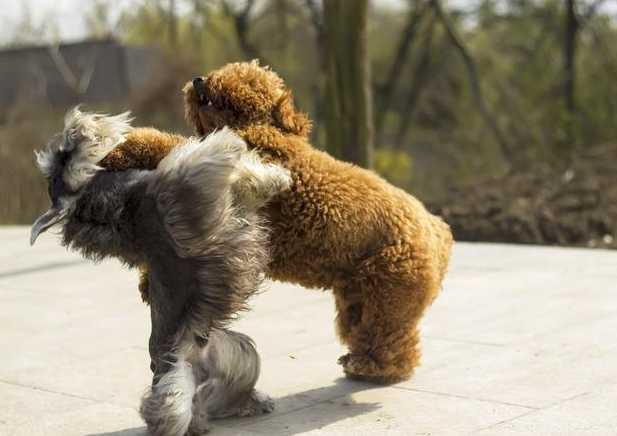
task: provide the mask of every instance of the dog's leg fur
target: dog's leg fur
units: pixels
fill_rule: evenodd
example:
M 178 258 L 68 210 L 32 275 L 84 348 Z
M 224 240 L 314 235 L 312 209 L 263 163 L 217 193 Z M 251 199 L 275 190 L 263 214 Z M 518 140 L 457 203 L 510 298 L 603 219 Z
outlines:
M 181 436 L 185 435 L 198 436 L 207 432 L 210 427 L 208 423 L 209 419 L 224 418 L 234 416 L 244 417 L 262 413 L 270 413 L 274 408 L 274 403 L 269 397 L 254 390 L 260 371 L 260 359 L 251 339 L 243 334 L 224 330 L 214 330 L 205 347 L 201 347 L 197 340 L 191 339 L 192 333 L 184 334 L 175 350 L 166 357 L 174 361 L 155 377 L 155 381 L 149 393 L 143 398 L 140 410 L 141 416 L 147 424 L 149 435 Z
M 334 291 L 337 310 L 337 329 L 340 339 L 349 346 L 350 353 L 341 357 L 339 361 L 347 375 L 353 378 L 360 378 L 382 383 L 394 383 L 410 377 L 420 360 L 418 324 L 426 309 L 438 294 L 445 268 L 427 264 L 426 260 L 413 256 L 413 252 L 403 246 L 383 248 L 378 254 L 364 261 L 360 270 L 355 277 L 349 280 L 349 288 L 339 288 Z
M 148 434 L 164 436 L 184 436 L 193 418 L 192 410 L 193 398 L 195 394 L 197 381 L 193 368 L 193 364 L 189 362 L 189 358 L 192 353 L 193 345 L 183 338 L 175 351 L 169 357 L 174 359 L 169 370 L 161 374 L 157 381 L 152 385 L 151 390 L 143 397 L 140 409 L 140 413 L 148 428 Z
M 267 413 L 273 410 L 274 404 L 270 398 L 254 390 L 260 371 L 260 359 L 252 341 L 247 335 L 227 330 L 213 330 L 207 347 L 202 350 L 202 356 L 199 363 L 195 363 L 195 367 L 200 369 L 201 378 L 195 397 L 193 406 L 194 416 L 194 421 L 191 425 L 193 434 L 198 434 L 201 429 L 206 428 L 208 418 L 213 419 L 224 418 L 234 416 L 249 416 L 261 413 Z
M 140 413 L 147 426 L 149 436 L 184 436 L 193 418 L 193 399 L 199 382 L 195 367 L 195 354 L 199 349 L 195 332 L 185 320 L 184 302 L 170 303 L 176 295 L 177 299 L 184 298 L 183 294 L 175 294 L 173 289 L 165 287 L 159 276 L 166 273 L 160 273 L 156 267 L 149 270 L 148 282 L 150 286 L 151 304 L 151 319 L 152 329 L 149 346 L 151 359 L 151 367 L 154 373 L 151 389 L 142 398 Z
M 153 315 L 153 330 L 151 351 L 155 372 L 152 388 L 143 398 L 140 410 L 141 415 L 148 427 L 148 434 L 155 436 L 181 436 L 185 434 L 196 436 L 204 434 L 210 427 L 208 423 L 209 419 L 237 416 L 248 416 L 272 411 L 275 405 L 270 398 L 254 390 L 260 371 L 260 359 L 252 340 L 247 336 L 233 331 L 213 329 L 208 340 L 197 338 L 195 332 L 187 330 L 178 334 L 176 338 L 166 338 L 170 322 L 161 322 Z M 152 311 L 161 310 L 155 298 L 152 304 Z M 173 313 L 166 311 L 163 318 L 173 318 Z M 174 345 L 166 347 L 171 340 Z
M 273 401 L 267 396 L 259 393 L 254 390 L 260 371 L 260 359 L 253 342 L 249 337 L 237 332 L 227 330 L 217 332 L 211 339 L 204 362 L 209 375 L 209 381 L 217 380 L 221 382 L 219 389 L 214 388 L 211 396 L 203 395 L 202 399 L 204 405 L 214 419 L 232 416 L 249 416 L 259 413 L 269 412 L 273 410 Z

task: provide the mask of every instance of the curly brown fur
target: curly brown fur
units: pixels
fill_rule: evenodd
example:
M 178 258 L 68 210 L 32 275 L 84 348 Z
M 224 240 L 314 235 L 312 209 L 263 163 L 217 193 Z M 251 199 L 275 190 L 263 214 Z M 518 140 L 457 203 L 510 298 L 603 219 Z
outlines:
M 161 159 L 167 155 L 174 147 L 186 141 L 187 138 L 180 135 L 165 133 L 152 128 L 137 128 L 127 133 L 124 141 L 109 152 L 99 164 L 104 168 L 112 168 L 118 170 L 122 170 L 134 168 L 134 162 L 140 162 L 139 169 L 143 169 L 152 170 L 156 168 Z
M 437 295 L 449 261 L 452 239 L 448 226 L 440 219 L 428 213 L 421 203 L 403 191 L 392 186 L 374 173 L 340 161 L 310 146 L 307 139 L 311 124 L 306 116 L 295 112 L 291 95 L 275 72 L 251 62 L 230 64 L 190 83 L 184 89 L 187 119 L 201 136 L 225 125 L 236 130 L 265 160 L 279 163 L 291 171 L 293 182 L 292 189 L 276 198 L 267 208 L 271 232 L 271 258 L 268 273 L 272 279 L 297 283 L 308 287 L 333 289 L 337 311 L 337 328 L 340 339 L 349 346 L 349 353 L 338 361 L 349 376 L 381 382 L 395 382 L 410 377 L 420 358 L 418 324 L 426 309 Z M 156 148 L 149 146 L 147 162 L 163 159 L 172 143 Z M 126 153 L 122 163 L 126 167 L 142 167 L 142 162 Z M 138 140 L 117 149 L 122 150 L 140 146 Z

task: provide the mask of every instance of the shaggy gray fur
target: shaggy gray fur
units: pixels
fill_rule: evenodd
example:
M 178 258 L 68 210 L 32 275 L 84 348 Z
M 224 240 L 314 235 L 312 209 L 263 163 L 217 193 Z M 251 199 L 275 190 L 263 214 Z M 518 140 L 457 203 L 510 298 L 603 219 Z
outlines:
M 152 389 L 143 397 L 140 411 L 147 424 L 149 434 L 156 436 L 182 436 L 186 433 L 200 434 L 207 430 L 207 418 L 250 414 L 272 410 L 272 401 L 253 390 L 259 374 L 259 357 L 251 340 L 247 336 L 225 329 L 238 312 L 246 308 L 247 299 L 259 289 L 267 259 L 267 234 L 261 218 L 256 209 L 275 194 L 289 186 L 289 176 L 282 168 L 257 164 L 243 142 L 226 128 L 200 141 L 191 141 L 179 147 L 162 161 L 156 171 L 98 172 L 83 186 L 49 190 L 53 205 L 64 204 L 62 243 L 94 260 L 115 256 L 131 267 L 144 264 L 148 266 L 152 329 L 149 346 L 154 372 Z M 263 200 L 239 205 L 234 183 L 248 178 Z M 62 169 L 49 166 L 46 173 L 51 182 L 62 185 Z M 69 196 L 54 199 L 54 192 L 70 192 Z M 63 164 L 71 160 L 69 156 L 55 161 Z

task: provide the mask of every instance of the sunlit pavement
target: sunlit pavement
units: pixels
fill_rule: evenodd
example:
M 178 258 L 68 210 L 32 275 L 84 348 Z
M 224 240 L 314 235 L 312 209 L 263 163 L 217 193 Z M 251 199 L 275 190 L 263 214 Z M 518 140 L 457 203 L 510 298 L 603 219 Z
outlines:
M 523 246 L 457 243 L 452 264 L 443 292 L 422 323 L 424 362 L 411 381 L 383 388 L 344 379 L 335 359 L 345 351 L 337 342 L 333 326 L 334 310 L 330 294 L 285 284 L 272 284 L 252 302 L 255 309 L 234 326 L 255 339 L 262 358 L 262 374 L 258 387 L 276 399 L 276 412 L 261 417 L 215 421 L 212 436 L 363 435 L 377 436 L 444 435 L 537 435 L 604 436 L 617 434 L 617 252 Z M 0 436 L 142 435 L 145 430 L 137 412 L 140 396 L 150 381 L 148 350 L 149 316 L 137 293 L 137 272 L 124 270 L 115 260 L 96 265 L 60 248 L 55 235 L 43 235 L 34 247 L 28 247 L 28 227 L 0 227 Z

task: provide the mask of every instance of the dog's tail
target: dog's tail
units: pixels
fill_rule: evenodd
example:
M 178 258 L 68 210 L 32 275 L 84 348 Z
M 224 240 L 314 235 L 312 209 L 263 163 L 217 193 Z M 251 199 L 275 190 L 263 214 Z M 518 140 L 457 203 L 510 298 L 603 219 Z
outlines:
M 289 171 L 282 166 L 270 163 L 266 164 L 262 162 L 260 157 L 255 149 L 243 154 L 233 175 L 233 182 L 232 189 L 235 201 L 248 210 L 256 210 L 258 209 L 277 195 L 290 188 L 292 183 L 292 179 Z
M 181 257 L 193 257 L 206 255 L 220 245 L 219 237 L 226 233 L 226 227 L 233 226 L 233 203 L 231 193 L 232 174 L 243 152 L 247 150 L 245 142 L 229 129 L 225 128 L 210 135 L 203 140 L 191 139 L 174 149 L 159 163 L 148 189 L 148 194 L 154 195 L 168 231 L 173 240 L 176 250 Z
M 256 151 L 248 151 L 246 143 L 235 133 L 226 127 L 201 140 L 191 139 L 173 150 L 159 164 L 147 192 L 156 196 L 158 209 L 163 213 L 166 225 L 174 240 L 179 256 L 188 257 L 205 254 L 216 248 L 227 231 L 238 226 L 233 217 L 240 217 L 235 208 L 244 208 L 252 212 L 281 192 L 289 188 L 292 182 L 289 171 L 280 166 L 262 163 Z

